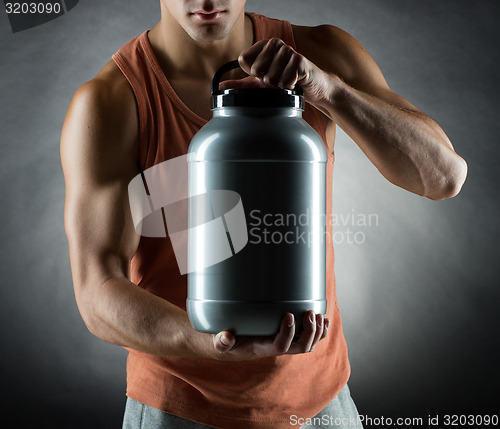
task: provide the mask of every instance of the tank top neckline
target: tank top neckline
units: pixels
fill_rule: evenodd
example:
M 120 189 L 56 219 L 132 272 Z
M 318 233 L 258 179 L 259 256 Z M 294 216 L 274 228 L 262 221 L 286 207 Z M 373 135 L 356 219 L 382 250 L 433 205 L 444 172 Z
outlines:
M 148 37 L 149 30 L 147 30 L 141 34 L 140 39 L 141 45 L 156 76 L 162 87 L 175 105 L 192 120 L 200 126 L 204 126 L 208 121 L 195 113 L 185 104 L 177 94 L 171 85 L 160 66 Z M 262 34 L 261 27 L 255 18 L 254 18 L 252 13 L 245 12 L 245 15 L 249 16 L 253 25 L 253 43 L 254 43 L 262 38 Z

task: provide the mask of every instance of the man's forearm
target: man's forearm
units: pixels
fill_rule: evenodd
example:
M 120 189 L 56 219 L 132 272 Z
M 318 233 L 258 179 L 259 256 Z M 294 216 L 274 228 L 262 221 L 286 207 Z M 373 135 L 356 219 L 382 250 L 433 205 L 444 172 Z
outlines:
M 292 89 L 297 84 L 301 85 L 306 99 L 341 127 L 358 145 L 380 172 L 391 182 L 414 193 L 433 199 L 450 198 L 459 192 L 467 173 L 467 166 L 464 160 L 454 152 L 451 143 L 439 125 L 426 115 L 411 108 L 412 104 L 390 91 L 379 69 L 357 41 L 332 26 L 319 26 L 309 30 L 305 45 L 324 44 L 326 51 L 321 55 L 311 53 L 323 64 L 321 68 L 278 38 L 259 41 L 241 53 L 238 60 L 242 69 L 263 84 L 276 87 Z M 338 69 L 361 83 L 362 87 L 376 89 L 368 93 L 355 89 L 340 79 Z M 333 53 L 340 42 L 343 47 L 336 57 L 344 58 L 346 64 L 335 64 L 327 58 L 329 48 Z M 335 68 L 335 73 L 327 71 Z
M 457 195 L 465 179 L 467 170 L 466 162 L 455 152 L 449 140 L 438 124 L 425 114 L 400 108 L 379 98 L 358 90 L 341 81 L 337 76 L 329 74 L 330 86 L 329 96 L 320 106 L 357 144 L 382 174 L 391 182 L 411 192 L 433 199 L 440 199 Z
M 91 332 L 102 340 L 116 345 L 128 347 L 148 353 L 163 356 L 212 358 L 206 351 L 211 340 L 209 335 L 196 332 L 191 326 L 185 311 L 163 299 L 148 292 L 123 277 L 109 278 L 99 287 L 88 288 L 83 301 L 85 312 L 84 320 Z

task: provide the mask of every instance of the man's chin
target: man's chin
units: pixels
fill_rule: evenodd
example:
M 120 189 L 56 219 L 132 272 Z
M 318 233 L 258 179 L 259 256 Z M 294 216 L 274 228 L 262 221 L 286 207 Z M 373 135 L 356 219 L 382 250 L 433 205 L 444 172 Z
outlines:
M 207 43 L 222 40 L 226 38 L 229 32 L 224 29 L 219 30 L 211 29 L 206 29 L 199 31 L 193 31 L 189 34 L 192 39 L 197 42 L 203 43 Z
M 185 28 L 186 31 L 193 40 L 197 42 L 211 42 L 225 39 L 231 31 L 231 26 L 227 23 L 220 22 L 216 24 L 210 24 L 202 23 L 197 25 L 193 25 L 190 22 Z
M 199 43 L 208 43 L 217 41 L 222 40 L 226 37 L 222 36 L 218 36 L 210 35 L 211 36 L 203 35 L 191 35 L 191 38 L 195 41 Z

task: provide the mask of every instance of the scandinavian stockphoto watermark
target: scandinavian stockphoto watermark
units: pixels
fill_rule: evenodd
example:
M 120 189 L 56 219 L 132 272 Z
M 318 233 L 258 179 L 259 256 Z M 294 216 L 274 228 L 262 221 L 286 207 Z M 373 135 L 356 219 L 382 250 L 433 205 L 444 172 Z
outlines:
M 4 9 L 8 16 L 11 28 L 13 33 L 36 27 L 64 15 L 72 9 L 78 4 L 79 0 L 42 0 L 20 1 L 8 1 L 4 0 Z
M 333 214 L 329 216 L 324 213 L 316 214 L 308 209 L 302 213 L 269 213 L 256 209 L 249 212 L 248 228 L 249 242 L 253 244 L 279 244 L 283 243 L 290 244 L 306 244 L 309 248 L 320 236 L 315 232 L 325 226 L 325 236 L 331 235 L 332 244 L 341 244 L 360 245 L 365 243 L 367 239 L 367 229 L 380 226 L 378 214 L 356 212 L 354 208 L 348 213 Z
M 322 224 L 326 224 L 326 216 L 323 214 L 316 214 L 308 209 L 302 213 L 273 213 L 263 212 L 257 208 L 249 212 L 248 230 L 249 240 L 251 244 L 304 244 L 309 248 L 322 238 L 320 233 Z

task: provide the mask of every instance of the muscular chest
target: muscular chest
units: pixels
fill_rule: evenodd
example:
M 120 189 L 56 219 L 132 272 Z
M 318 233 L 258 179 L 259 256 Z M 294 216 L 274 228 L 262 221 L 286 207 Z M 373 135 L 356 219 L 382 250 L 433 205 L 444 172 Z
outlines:
M 176 94 L 189 110 L 207 121 L 211 119 L 212 115 L 211 108 L 210 110 L 211 105 L 210 82 L 203 82 L 184 79 L 178 79 L 169 81 Z
M 212 116 L 211 107 L 211 80 L 188 79 L 180 78 L 170 78 L 169 82 L 177 95 L 186 106 L 186 107 L 197 115 L 206 120 L 210 120 Z M 230 79 L 241 79 L 248 76 L 242 70 L 237 70 L 226 74 L 223 80 Z

